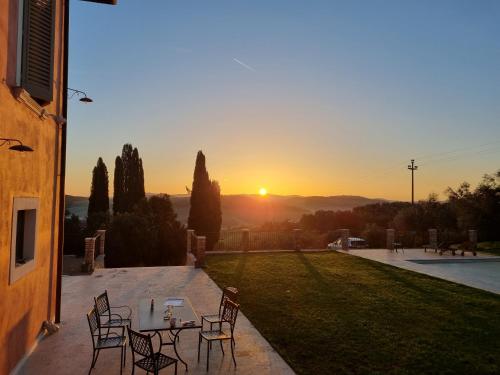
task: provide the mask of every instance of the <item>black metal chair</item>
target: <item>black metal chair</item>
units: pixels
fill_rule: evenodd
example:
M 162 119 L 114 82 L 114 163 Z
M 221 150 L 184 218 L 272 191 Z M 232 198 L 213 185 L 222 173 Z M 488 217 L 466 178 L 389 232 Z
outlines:
M 236 362 L 234 354 L 235 341 L 234 336 L 234 329 L 239 309 L 239 305 L 227 298 L 224 303 L 221 318 L 220 326 L 218 330 L 201 331 L 199 332 L 198 355 L 198 363 L 200 359 L 200 349 L 202 340 L 207 340 L 207 359 L 206 370 L 209 371 L 209 358 L 210 344 L 214 341 L 219 341 L 223 355 L 224 355 L 224 351 L 222 342 L 230 339 L 232 359 L 236 368 Z M 229 324 L 230 330 L 229 332 L 223 331 L 222 327 L 223 323 Z
M 161 353 L 161 346 L 159 352 L 154 352 L 150 335 L 145 335 L 134 331 L 128 327 L 127 327 L 132 354 L 133 362 L 132 374 L 133 374 L 136 366 L 142 369 L 157 375 L 159 371 L 173 364 L 175 367 L 175 374 L 177 374 L 177 360 Z M 142 358 L 135 360 L 135 353 L 139 354 Z
M 121 326 L 122 334 L 120 335 L 114 332 L 102 334 L 101 331 L 99 316 L 95 307 L 87 314 L 87 318 L 91 334 L 93 346 L 92 362 L 89 371 L 90 374 L 96 363 L 101 350 L 106 349 L 121 348 L 120 369 L 120 374 L 122 374 L 122 370 L 125 365 L 126 355 L 126 346 L 127 340 L 124 334 L 124 328 Z
M 213 328 L 213 324 L 219 324 L 219 327 L 222 322 L 222 313 L 225 301 L 228 299 L 232 300 L 234 302 L 238 302 L 238 296 L 239 292 L 237 288 L 233 287 L 227 287 L 223 289 L 223 291 L 219 306 L 219 310 L 217 314 L 209 314 L 201 316 L 202 329 L 203 331 L 203 325 L 206 321 L 210 326 L 210 330 L 214 329 Z
M 102 322 L 103 317 L 106 320 L 101 323 L 101 328 L 108 328 L 108 333 L 110 328 L 116 328 L 128 326 L 129 328 L 131 325 L 131 319 L 132 311 L 130 307 L 125 305 L 123 306 L 110 306 L 107 290 L 105 290 L 102 294 L 94 298 L 95 304 L 96 309 Z M 118 309 L 124 309 L 129 310 L 124 315 L 113 312 Z

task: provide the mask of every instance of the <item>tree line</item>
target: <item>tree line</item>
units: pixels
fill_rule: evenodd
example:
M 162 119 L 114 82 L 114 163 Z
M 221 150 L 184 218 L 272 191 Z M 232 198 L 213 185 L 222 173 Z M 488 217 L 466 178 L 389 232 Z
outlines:
M 313 214 L 304 214 L 296 225 L 303 229 L 317 231 L 321 233 L 332 232 L 331 238 L 335 238 L 338 229 L 348 228 L 353 235 L 359 235 L 367 239 L 371 246 L 381 246 L 385 244 L 385 229 L 394 228 L 403 236 L 407 236 L 417 245 L 428 242 L 427 230 L 431 228 L 438 228 L 439 241 L 460 242 L 466 240 L 467 230 L 472 229 L 478 230 L 479 241 L 492 241 L 500 239 L 500 170 L 494 174 L 486 174 L 476 188 L 472 189 L 469 183 L 465 182 L 455 189 L 449 188 L 445 191 L 446 201 L 439 201 L 437 195 L 433 194 L 429 195 L 428 199 L 417 202 L 413 205 L 405 202 L 390 202 L 365 205 L 346 211 L 317 211 Z M 408 237 L 402 240 L 411 241 Z
M 144 168 L 138 149 L 129 144 L 124 144 L 121 155 L 115 158 L 112 215 L 109 206 L 109 180 L 107 168 L 100 156 L 92 172 L 92 180 L 87 215 L 86 226 L 82 224 L 77 216 L 68 214 L 65 223 L 65 252 L 83 255 L 83 237 L 93 235 L 98 228 L 107 228 L 106 238 L 105 263 L 106 267 L 158 266 L 171 265 L 183 265 L 186 261 L 186 227 L 179 222 L 168 195 L 163 194 L 146 197 L 144 182 Z M 218 182 L 210 179 L 206 167 L 206 158 L 200 150 L 197 155 L 190 200 L 191 204 L 188 223 L 191 228 L 195 229 L 197 234 L 207 236 L 207 247 L 211 248 L 218 241 L 222 217 L 220 205 L 220 188 Z

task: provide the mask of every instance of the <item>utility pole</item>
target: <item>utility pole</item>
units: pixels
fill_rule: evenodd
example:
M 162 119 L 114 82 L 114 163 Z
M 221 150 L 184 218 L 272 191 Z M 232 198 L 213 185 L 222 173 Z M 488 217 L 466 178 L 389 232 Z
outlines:
M 414 165 L 414 159 L 411 159 L 411 165 L 408 165 L 408 169 L 411 170 L 411 186 L 412 184 L 411 191 L 411 202 L 413 206 L 414 204 L 414 171 L 418 169 L 418 166 Z

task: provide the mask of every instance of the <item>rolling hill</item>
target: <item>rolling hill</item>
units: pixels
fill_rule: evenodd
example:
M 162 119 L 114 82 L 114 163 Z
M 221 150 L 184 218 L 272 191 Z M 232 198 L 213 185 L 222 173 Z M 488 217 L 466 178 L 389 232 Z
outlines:
M 256 226 L 268 221 L 282 221 L 286 220 L 297 221 L 303 214 L 312 213 L 318 210 L 348 210 L 358 206 L 374 203 L 383 202 L 383 199 L 374 199 L 358 196 L 341 195 L 337 196 L 315 196 L 271 195 L 264 197 L 253 195 L 222 195 L 221 201 L 223 216 L 223 227 L 231 227 Z M 75 214 L 82 218 L 86 217 L 88 202 L 87 197 L 67 195 L 66 200 L 66 208 L 70 213 Z M 180 222 L 186 223 L 189 211 L 189 195 L 174 195 L 170 197 Z

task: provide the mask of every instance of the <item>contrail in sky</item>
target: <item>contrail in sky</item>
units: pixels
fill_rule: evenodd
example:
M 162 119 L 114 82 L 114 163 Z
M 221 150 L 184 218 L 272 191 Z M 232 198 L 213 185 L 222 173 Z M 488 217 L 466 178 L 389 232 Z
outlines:
M 247 69 L 253 72 L 256 72 L 256 70 L 252 67 L 237 59 L 238 58 L 233 58 L 234 61 L 242 66 Z

